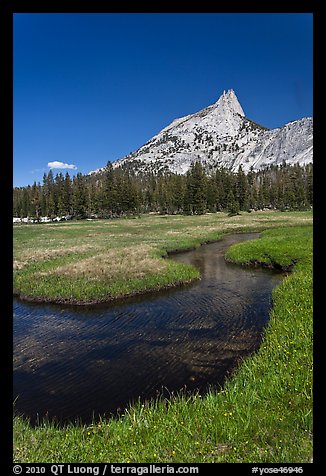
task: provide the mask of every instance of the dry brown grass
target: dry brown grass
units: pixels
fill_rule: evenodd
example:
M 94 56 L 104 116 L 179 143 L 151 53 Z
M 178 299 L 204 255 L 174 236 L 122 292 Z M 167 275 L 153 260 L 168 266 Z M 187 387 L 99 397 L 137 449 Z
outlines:
M 21 252 L 19 256 L 13 262 L 13 270 L 19 270 L 30 264 L 34 262 L 46 260 L 66 255 L 72 253 L 82 253 L 89 250 L 95 248 L 90 244 L 85 244 L 83 245 L 79 245 L 67 247 L 57 248 L 28 249 Z
M 40 275 L 57 274 L 71 278 L 86 277 L 91 280 L 100 280 L 111 281 L 117 278 L 131 279 L 136 278 L 141 278 L 149 274 L 158 274 L 164 270 L 166 266 L 163 260 L 152 257 L 152 248 L 148 245 L 142 244 L 140 245 L 127 247 L 120 249 L 109 249 L 93 256 L 82 259 L 77 262 L 64 265 L 56 268 L 47 272 L 41 272 L 36 274 Z

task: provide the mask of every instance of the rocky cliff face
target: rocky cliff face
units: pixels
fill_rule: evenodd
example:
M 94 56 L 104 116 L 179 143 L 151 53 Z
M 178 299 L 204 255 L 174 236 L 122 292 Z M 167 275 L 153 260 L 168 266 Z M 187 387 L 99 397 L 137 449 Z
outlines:
M 132 167 L 136 171 L 149 171 L 156 172 L 169 170 L 175 173 L 182 174 L 186 173 L 192 163 L 198 160 L 207 168 L 222 166 L 234 171 L 241 165 L 245 173 L 251 169 L 256 170 L 272 165 L 281 164 L 284 160 L 289 164 L 297 163 L 303 165 L 313 161 L 313 118 L 304 118 L 287 124 L 280 128 L 269 130 L 247 118 L 232 88 L 221 95 L 217 102 L 198 112 L 175 120 L 137 150 L 123 158 L 113 163 L 113 167 L 124 166 Z

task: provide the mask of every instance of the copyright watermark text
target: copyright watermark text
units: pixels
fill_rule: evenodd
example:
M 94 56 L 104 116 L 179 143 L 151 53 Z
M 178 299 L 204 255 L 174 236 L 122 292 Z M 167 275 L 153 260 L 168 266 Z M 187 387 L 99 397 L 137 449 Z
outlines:
M 91 475 L 95 476 L 116 475 L 134 475 L 141 476 L 148 474 L 166 475 L 171 474 L 185 475 L 187 474 L 192 475 L 199 474 L 199 470 L 198 466 L 161 464 L 159 465 L 153 464 L 143 465 L 139 464 L 135 465 L 125 465 L 109 464 L 89 465 L 57 464 L 35 465 L 21 465 L 15 464 L 13 467 L 13 474 L 16 475 L 46 475 L 50 474 L 55 476 L 68 475 Z

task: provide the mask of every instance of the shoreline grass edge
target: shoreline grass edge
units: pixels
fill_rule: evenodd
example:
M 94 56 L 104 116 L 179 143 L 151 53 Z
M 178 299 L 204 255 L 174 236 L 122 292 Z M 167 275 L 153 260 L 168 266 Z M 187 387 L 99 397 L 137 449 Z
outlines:
M 168 400 L 151 401 L 129 407 L 118 419 L 109 418 L 98 421 L 89 426 L 69 424 L 62 428 L 50 422 L 45 422 L 33 429 L 26 420 L 18 416 L 14 417 L 14 462 L 227 462 L 272 462 L 299 463 L 310 462 L 312 457 L 312 238 L 311 227 L 305 226 L 263 231 L 261 239 L 236 245 L 228 250 L 227 259 L 249 265 L 249 261 L 261 259 L 266 263 L 271 260 L 282 265 L 294 264 L 293 270 L 273 292 L 273 307 L 268 325 L 259 351 L 242 362 L 240 366 L 221 391 L 213 390 L 202 396 L 175 395 Z M 288 242 L 292 232 L 294 238 Z
M 270 212 L 258 212 L 253 215 L 248 213 L 233 217 L 229 217 L 223 213 L 193 217 L 164 216 L 146 217 L 114 223 L 107 221 L 81 222 L 61 224 L 27 225 L 14 228 L 14 296 L 24 301 L 70 305 L 95 305 L 118 301 L 138 295 L 151 293 L 189 283 L 200 278 L 200 273 L 195 267 L 164 258 L 177 251 L 193 250 L 203 244 L 218 241 L 228 233 L 259 232 L 267 228 L 297 225 L 299 220 L 304 225 L 308 224 L 312 214 L 301 212 L 284 213 Z

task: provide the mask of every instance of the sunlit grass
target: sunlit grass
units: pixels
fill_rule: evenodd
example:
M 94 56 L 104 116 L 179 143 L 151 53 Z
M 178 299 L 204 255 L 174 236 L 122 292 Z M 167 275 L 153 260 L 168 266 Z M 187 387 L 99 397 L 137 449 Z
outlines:
M 168 399 L 164 398 L 139 403 L 126 410 L 120 417 L 95 421 L 90 425 L 71 424 L 61 427 L 46 421 L 33 428 L 21 417 L 14 417 L 14 462 L 118 462 L 122 463 L 145 462 L 185 462 L 189 463 L 212 462 L 301 463 L 310 462 L 312 455 L 312 238 L 312 226 L 288 227 L 265 231 L 260 240 L 242 243 L 230 249 L 228 258 L 245 264 L 262 262 L 266 265 L 293 266 L 292 271 L 273 292 L 273 310 L 259 351 L 242 363 L 238 370 L 225 385 L 222 391 L 214 388 L 202 395 L 173 395 Z M 278 221 L 284 216 L 282 225 L 293 225 L 296 217 L 292 215 L 280 215 Z M 166 248 L 175 246 L 176 242 L 167 242 Z M 253 228 L 248 221 L 247 230 Z M 259 217 L 254 215 L 260 226 Z M 263 227 L 268 227 L 265 220 Z
M 60 301 L 75 303 L 107 301 L 142 292 L 156 290 L 189 282 L 199 277 L 198 271 L 191 266 L 167 261 L 161 258 L 169 251 L 194 248 L 205 242 L 219 240 L 223 234 L 231 232 L 258 231 L 270 227 L 311 223 L 311 212 L 258 212 L 231 217 L 224 213 L 209 214 L 201 216 L 171 216 L 147 215 L 132 219 L 82 221 L 61 223 L 30 225 L 19 225 L 14 227 L 14 291 L 22 297 L 51 301 Z

